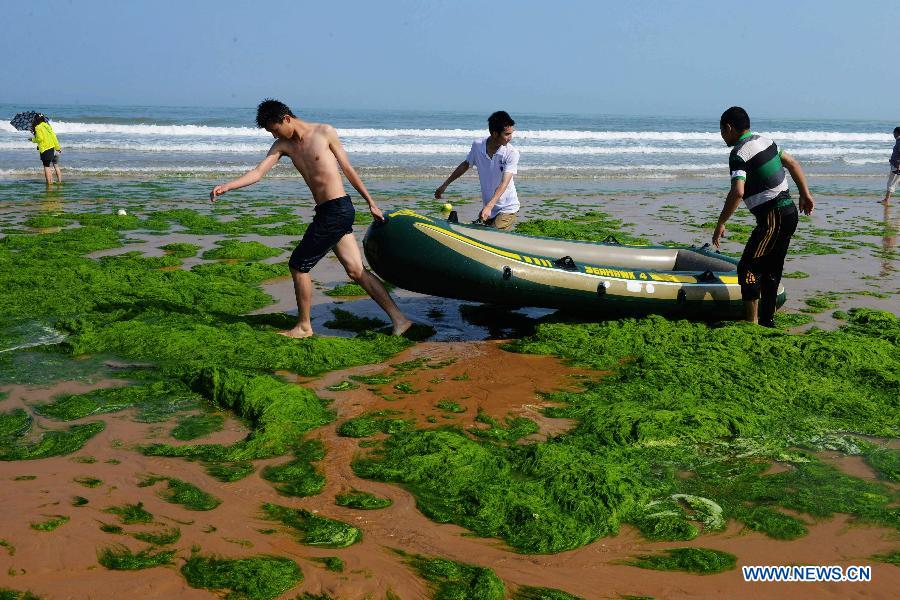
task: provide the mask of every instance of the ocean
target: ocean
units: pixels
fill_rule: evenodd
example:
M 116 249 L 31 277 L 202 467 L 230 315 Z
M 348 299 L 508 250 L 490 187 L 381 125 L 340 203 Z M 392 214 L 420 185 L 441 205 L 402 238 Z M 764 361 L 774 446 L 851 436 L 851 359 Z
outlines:
M 15 131 L 7 122 L 17 111 L 38 109 L 49 117 L 63 148 L 62 164 L 68 176 L 132 178 L 183 177 L 230 177 L 259 162 L 272 142 L 270 135 L 254 126 L 255 108 L 0 105 L 0 180 L 39 176 L 40 164 L 28 132 Z M 727 150 L 718 134 L 718 115 L 696 118 L 545 114 L 513 114 L 518 126 L 512 144 L 522 152 L 519 178 L 576 179 L 624 179 L 727 178 Z M 445 112 L 299 110 L 301 118 L 335 124 L 354 165 L 367 177 L 444 177 L 464 159 L 472 140 L 486 136 L 486 114 Z M 893 122 L 854 120 L 784 120 L 762 119 L 753 122 L 753 129 L 775 139 L 779 146 L 799 159 L 809 174 L 827 177 L 885 176 L 893 141 Z M 277 177 L 298 177 L 291 166 L 284 160 L 271 175 Z

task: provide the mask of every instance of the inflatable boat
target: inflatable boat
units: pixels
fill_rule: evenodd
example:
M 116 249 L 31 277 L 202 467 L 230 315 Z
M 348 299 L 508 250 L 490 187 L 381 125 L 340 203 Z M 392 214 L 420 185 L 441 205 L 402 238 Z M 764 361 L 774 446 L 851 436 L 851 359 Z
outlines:
M 403 289 L 436 296 L 503 305 L 553 308 L 605 317 L 639 316 L 657 313 L 671 317 L 711 320 L 743 318 L 743 310 L 736 270 L 737 260 L 702 247 L 627 246 L 610 239 L 600 243 L 564 240 L 515 234 L 479 225 L 459 224 L 452 212 L 448 219 L 431 218 L 406 209 L 390 213 L 384 221 L 371 224 L 364 238 L 364 251 L 370 267 L 382 278 Z M 782 285 L 778 292 L 778 306 L 784 303 L 785 293 Z

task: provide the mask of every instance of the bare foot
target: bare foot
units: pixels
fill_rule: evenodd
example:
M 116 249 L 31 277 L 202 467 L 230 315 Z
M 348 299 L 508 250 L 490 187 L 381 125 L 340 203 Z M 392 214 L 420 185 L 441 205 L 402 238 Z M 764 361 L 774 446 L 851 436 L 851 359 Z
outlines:
M 400 336 L 407 332 L 412 326 L 413 322 L 407 319 L 403 319 L 402 321 L 396 322 L 393 325 L 392 331 L 392 335 L 396 336 Z
M 277 332 L 279 333 L 277 334 L 296 339 L 300 339 L 309 337 L 313 335 L 312 329 L 299 326 L 297 326 L 291 329 Z

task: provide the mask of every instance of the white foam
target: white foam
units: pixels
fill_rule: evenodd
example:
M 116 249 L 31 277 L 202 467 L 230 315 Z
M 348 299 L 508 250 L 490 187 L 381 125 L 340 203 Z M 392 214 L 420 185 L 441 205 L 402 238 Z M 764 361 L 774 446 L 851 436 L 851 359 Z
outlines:
M 191 137 L 240 137 L 262 139 L 272 139 L 269 133 L 254 127 L 229 127 L 197 125 L 112 124 L 55 120 L 52 124 L 56 133 L 69 134 L 107 134 L 137 136 Z M 574 130 L 523 130 L 515 132 L 514 140 L 557 141 L 561 140 L 615 142 L 625 141 L 670 142 L 705 141 L 723 144 L 718 131 L 596 131 Z M 392 138 L 457 139 L 470 141 L 487 137 L 485 129 L 349 128 L 338 128 L 339 135 L 344 138 Z M 893 139 L 889 132 L 879 133 L 839 132 L 809 130 L 789 132 L 777 131 L 760 133 L 777 141 L 826 142 L 874 142 L 892 145 Z M 4 121 L 0 126 L 1 132 L 12 132 L 16 131 Z

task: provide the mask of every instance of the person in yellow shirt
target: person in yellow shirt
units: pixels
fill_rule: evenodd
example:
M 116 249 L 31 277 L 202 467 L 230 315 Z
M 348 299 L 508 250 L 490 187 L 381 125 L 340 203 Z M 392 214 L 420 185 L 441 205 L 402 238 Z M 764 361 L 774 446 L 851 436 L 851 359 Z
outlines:
M 58 163 L 59 155 L 61 148 L 56 135 L 49 123 L 47 118 L 42 114 L 37 114 L 32 121 L 31 131 L 34 137 L 30 140 L 37 144 L 44 171 L 46 183 L 49 185 L 53 183 L 53 172 L 50 165 L 55 171 L 57 182 L 61 184 L 61 175 Z

